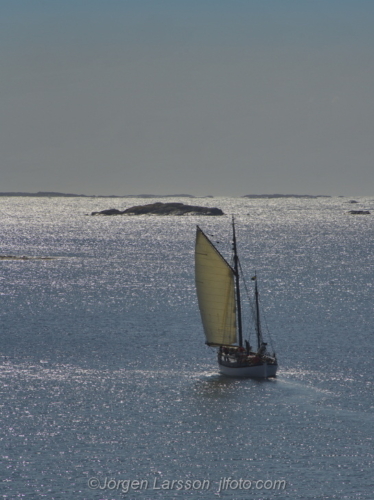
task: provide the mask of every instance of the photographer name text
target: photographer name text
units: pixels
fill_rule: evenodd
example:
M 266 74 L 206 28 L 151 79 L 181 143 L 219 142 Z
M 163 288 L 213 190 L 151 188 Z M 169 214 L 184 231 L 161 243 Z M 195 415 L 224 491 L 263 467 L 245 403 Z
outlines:
M 90 489 L 108 490 L 116 490 L 126 494 L 131 491 L 148 490 L 174 490 L 178 491 L 183 490 L 210 490 L 213 484 L 217 485 L 217 494 L 223 491 L 232 490 L 284 490 L 286 487 L 286 480 L 261 480 L 237 479 L 229 477 L 223 477 L 218 481 L 213 481 L 206 479 L 183 479 L 161 480 L 158 478 L 154 478 L 153 483 L 146 479 L 118 479 L 105 477 L 103 480 L 96 477 L 91 477 L 88 481 L 88 485 Z

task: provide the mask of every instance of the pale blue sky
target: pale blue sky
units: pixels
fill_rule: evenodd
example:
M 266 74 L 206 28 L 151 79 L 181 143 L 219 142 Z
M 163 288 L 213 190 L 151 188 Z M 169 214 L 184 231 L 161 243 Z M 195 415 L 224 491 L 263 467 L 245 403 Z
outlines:
M 0 53 L 1 69 L 0 90 L 0 191 L 57 191 L 89 194 L 188 193 L 199 195 L 234 195 L 273 193 L 322 194 L 355 196 L 374 195 L 374 1 L 364 0 L 195 0 L 84 0 L 0 0 Z

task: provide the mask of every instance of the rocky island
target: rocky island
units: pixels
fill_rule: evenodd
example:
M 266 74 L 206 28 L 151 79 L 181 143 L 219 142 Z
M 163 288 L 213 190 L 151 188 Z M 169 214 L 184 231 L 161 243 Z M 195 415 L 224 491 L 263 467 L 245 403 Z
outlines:
M 100 215 L 104 215 L 106 216 L 115 215 L 174 215 L 172 216 L 193 215 L 217 216 L 224 215 L 221 209 L 213 207 L 206 207 L 187 205 L 180 203 L 166 203 L 156 202 L 156 203 L 144 205 L 134 206 L 122 211 L 115 209 L 110 209 L 97 212 L 93 212 L 90 214 L 95 216 Z

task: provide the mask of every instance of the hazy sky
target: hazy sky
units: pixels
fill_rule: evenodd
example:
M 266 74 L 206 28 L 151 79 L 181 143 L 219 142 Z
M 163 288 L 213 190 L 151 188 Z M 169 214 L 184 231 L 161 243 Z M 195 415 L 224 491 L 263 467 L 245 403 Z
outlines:
M 374 0 L 4 0 L 0 0 L 0 107 L 0 191 L 55 191 L 92 194 L 188 193 L 198 195 L 234 195 L 277 193 L 349 195 L 374 195 Z

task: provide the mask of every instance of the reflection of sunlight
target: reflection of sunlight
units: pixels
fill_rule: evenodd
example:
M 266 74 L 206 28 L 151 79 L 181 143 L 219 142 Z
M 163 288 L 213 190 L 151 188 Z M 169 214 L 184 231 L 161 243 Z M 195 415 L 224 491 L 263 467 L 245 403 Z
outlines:
M 251 394 L 250 397 L 258 397 L 266 391 L 266 387 L 269 387 L 268 383 L 274 384 L 277 379 L 262 379 L 240 378 L 228 377 L 217 373 L 208 375 L 203 374 L 195 381 L 193 386 L 195 391 L 195 395 L 203 397 L 203 398 L 224 399 L 236 400 L 245 394 L 245 400 L 248 396 L 248 390 Z
M 286 379 L 291 378 L 295 378 L 301 380 L 305 380 L 309 381 L 313 380 L 320 381 L 333 381 L 335 380 L 347 382 L 353 382 L 354 380 L 351 376 L 347 376 L 347 374 L 343 373 L 337 373 L 336 371 L 333 373 L 322 372 L 320 371 L 306 370 L 299 368 L 293 369 L 283 369 L 282 374 Z

